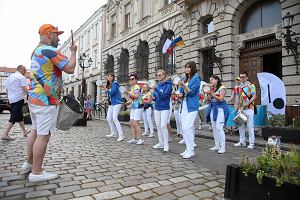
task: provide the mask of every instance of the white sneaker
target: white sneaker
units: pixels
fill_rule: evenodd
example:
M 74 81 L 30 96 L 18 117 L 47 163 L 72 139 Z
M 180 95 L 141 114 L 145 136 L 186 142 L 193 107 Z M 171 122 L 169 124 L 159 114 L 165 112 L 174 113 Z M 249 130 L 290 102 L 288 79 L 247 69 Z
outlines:
M 246 146 L 246 143 L 243 143 L 239 142 L 233 145 L 236 147 L 245 146 Z
M 179 155 L 182 156 L 186 154 L 187 152 L 187 150 L 186 150 Z
M 248 144 L 250 145 L 246 148 L 249 149 L 254 149 L 254 144 Z
M 169 152 L 169 147 L 164 147 L 164 152 Z
M 116 134 L 108 134 L 110 135 L 107 135 L 105 136 L 109 138 L 116 137 Z
M 150 133 L 148 137 L 151 138 L 155 137 L 154 134 L 155 133 Z
M 124 140 L 124 136 L 120 136 L 117 140 L 119 142 Z
M 49 173 L 45 171 L 43 171 L 42 174 L 38 175 L 37 175 L 30 173 L 29 176 L 29 182 L 33 182 L 46 181 L 52 180 L 58 178 L 58 175 L 57 174 Z
M 148 136 L 150 134 L 147 132 L 145 132 L 141 135 L 144 136 Z
M 224 154 L 226 152 L 225 148 L 221 148 L 218 152 L 218 154 Z
M 188 159 L 194 156 L 194 154 L 195 156 L 194 151 L 187 151 L 188 152 L 183 155 L 184 160 L 185 159 Z
M 220 148 L 216 146 L 213 147 L 208 150 L 212 151 L 216 151 L 220 150 Z
M 27 171 L 31 171 L 32 169 L 32 165 L 26 162 L 24 162 L 21 168 L 23 169 L 21 170 Z
M 152 147 L 155 149 L 163 149 L 165 147 L 159 143 L 155 145 Z
M 181 144 L 185 144 L 185 143 L 184 139 L 181 140 L 177 143 Z
M 139 141 L 135 139 L 131 139 L 133 140 L 126 141 L 131 144 L 135 144 Z
M 143 139 L 139 139 L 136 144 L 138 145 L 142 145 L 144 142 L 144 140 Z

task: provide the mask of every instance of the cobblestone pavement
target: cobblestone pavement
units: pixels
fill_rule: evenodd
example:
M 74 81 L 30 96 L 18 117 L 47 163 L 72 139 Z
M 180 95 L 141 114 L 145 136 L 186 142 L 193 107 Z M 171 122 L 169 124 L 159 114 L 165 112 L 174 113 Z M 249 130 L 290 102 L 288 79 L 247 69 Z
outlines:
M 59 132 L 52 136 L 44 161 L 45 170 L 59 174 L 59 178 L 48 182 L 28 183 L 28 176 L 20 168 L 25 159 L 25 154 L 27 139 L 22 137 L 21 129 L 16 125 L 10 135 L 17 139 L 10 142 L 0 141 L 0 199 L 48 199 L 52 200 L 71 199 L 89 200 L 94 199 L 121 199 L 125 200 L 136 199 L 184 199 L 188 200 L 199 199 L 222 199 L 224 190 L 226 163 L 236 162 L 244 155 L 255 157 L 262 150 L 258 148 L 251 151 L 244 148 L 233 148 L 231 143 L 227 144 L 227 154 L 219 155 L 208 150 L 213 144 L 212 140 L 197 138 L 196 156 L 192 159 L 186 161 L 178 155 L 184 150 L 184 146 L 177 144 L 180 138 L 176 138 L 171 144 L 169 153 L 164 153 L 159 150 L 153 150 L 151 146 L 157 142 L 157 138 L 145 138 L 145 145 L 133 145 L 126 142 L 118 142 L 114 139 L 104 137 L 109 133 L 107 122 L 99 120 L 88 122 L 88 127 L 74 127 L 68 132 Z M 9 116 L 9 115 L 1 114 L 0 119 L 1 133 Z M 126 136 L 130 140 L 130 130 L 128 126 L 122 126 Z

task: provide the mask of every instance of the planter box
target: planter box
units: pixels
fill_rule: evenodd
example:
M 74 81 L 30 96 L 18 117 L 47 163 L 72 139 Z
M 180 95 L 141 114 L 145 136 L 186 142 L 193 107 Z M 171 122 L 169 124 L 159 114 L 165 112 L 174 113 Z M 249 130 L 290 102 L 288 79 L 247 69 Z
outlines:
M 87 126 L 87 119 L 85 118 L 81 118 L 77 120 L 73 126 Z
M 130 116 L 128 115 L 118 115 L 118 120 L 121 121 L 130 121 Z
M 24 120 L 24 124 L 32 124 L 31 118 L 32 117 L 28 116 L 23 118 Z
M 266 140 L 271 136 L 275 135 L 276 136 L 281 136 L 281 141 L 287 142 L 300 144 L 300 130 L 295 129 L 291 128 L 287 128 L 271 127 L 265 127 L 263 128 L 262 129 L 262 136 L 264 140 Z
M 273 179 L 268 177 L 264 177 L 261 185 L 257 181 L 256 174 L 250 173 L 249 172 L 248 177 L 244 176 L 240 169 L 238 165 L 232 164 L 227 165 L 226 177 L 224 197 L 229 198 L 233 200 L 264 200 L 268 199 L 273 200 L 278 200 L 297 199 L 300 195 L 300 186 L 288 183 L 284 183 L 284 184 L 280 186 L 276 186 L 276 181 Z

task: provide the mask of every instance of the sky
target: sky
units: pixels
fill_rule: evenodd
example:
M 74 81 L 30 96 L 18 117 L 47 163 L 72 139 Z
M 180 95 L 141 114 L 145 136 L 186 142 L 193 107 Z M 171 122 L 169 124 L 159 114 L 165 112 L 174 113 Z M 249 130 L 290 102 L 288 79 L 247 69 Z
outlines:
M 70 36 L 71 29 L 75 32 L 81 25 L 85 23 L 88 18 L 93 15 L 95 11 L 103 5 L 107 3 L 107 0 L 89 0 L 85 1 L 73 0 L 47 0 L 49 1 L 41 0 L 0 0 L 0 66 L 12 67 L 16 67 L 21 64 L 24 65 L 28 68 L 30 67 L 30 56 L 34 48 L 35 48 L 39 41 L 38 29 L 43 24 L 51 24 L 66 32 L 60 36 L 60 44 L 63 44 Z

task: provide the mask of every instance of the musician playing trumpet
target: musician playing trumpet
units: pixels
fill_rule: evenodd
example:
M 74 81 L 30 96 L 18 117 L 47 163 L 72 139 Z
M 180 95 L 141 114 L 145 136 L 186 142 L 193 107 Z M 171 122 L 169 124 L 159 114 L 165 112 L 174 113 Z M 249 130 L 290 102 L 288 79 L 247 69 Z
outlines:
M 210 97 L 210 104 L 208 108 L 208 113 L 211 121 L 213 132 L 214 140 L 215 144 L 214 147 L 210 148 L 211 151 L 218 151 L 219 154 L 222 154 L 226 152 L 225 147 L 225 139 L 224 126 L 226 121 L 227 121 L 229 114 L 229 109 L 227 104 L 224 98 L 226 94 L 226 90 L 225 86 L 221 84 L 220 77 L 214 75 L 210 77 L 210 83 L 212 87 L 211 90 L 206 92 Z
M 119 137 L 116 141 L 123 141 L 124 139 L 124 134 L 121 127 L 120 123 L 118 119 L 118 114 L 119 114 L 122 107 L 122 102 L 121 95 L 119 89 L 119 84 L 115 79 L 115 77 L 113 73 L 108 73 L 106 79 L 107 77 L 107 81 L 106 86 L 102 85 L 99 87 L 103 90 L 105 90 L 108 96 L 108 103 L 109 105 L 107 113 L 107 120 L 111 131 L 111 135 L 105 135 L 108 137 L 116 137 L 116 130 L 118 133 Z

